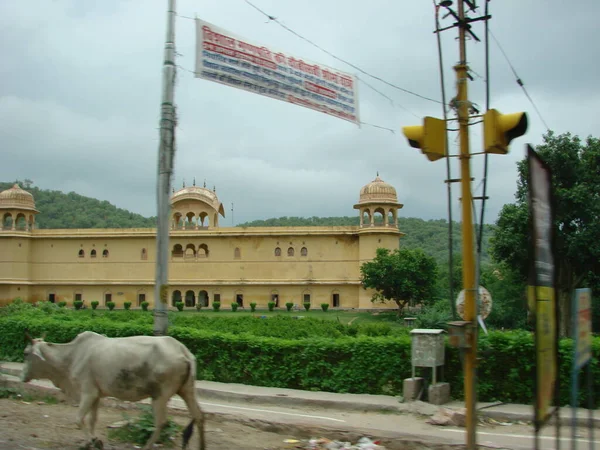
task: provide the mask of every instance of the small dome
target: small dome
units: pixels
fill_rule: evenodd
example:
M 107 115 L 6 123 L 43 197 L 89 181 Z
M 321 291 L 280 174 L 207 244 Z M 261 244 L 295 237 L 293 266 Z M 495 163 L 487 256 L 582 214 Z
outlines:
M 38 212 L 35 207 L 34 199 L 32 194 L 20 188 L 19 184 L 14 184 L 13 187 L 4 191 L 0 192 L 0 209 L 13 209 L 28 210 Z
M 224 209 L 215 192 L 207 188 L 195 186 L 189 186 L 181 189 L 172 194 L 170 201 L 171 205 L 178 203 L 185 200 L 199 200 L 209 205 L 217 211 L 224 217 L 225 217 Z
M 359 204 L 372 203 L 388 203 L 397 204 L 398 202 L 396 190 L 393 186 L 385 182 L 378 176 L 371 182 L 363 187 L 360 192 Z

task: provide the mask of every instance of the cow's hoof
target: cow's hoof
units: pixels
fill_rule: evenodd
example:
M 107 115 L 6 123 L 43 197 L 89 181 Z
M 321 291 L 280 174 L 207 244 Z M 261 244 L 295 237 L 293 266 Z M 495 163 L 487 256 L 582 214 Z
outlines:
M 104 449 L 103 443 L 100 439 L 94 438 L 92 441 L 93 449 L 102 450 Z

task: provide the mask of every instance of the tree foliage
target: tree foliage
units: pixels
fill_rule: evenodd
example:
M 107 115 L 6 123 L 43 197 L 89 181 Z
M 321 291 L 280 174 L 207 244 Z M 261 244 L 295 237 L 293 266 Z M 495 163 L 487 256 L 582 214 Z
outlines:
M 448 253 L 449 249 L 448 234 L 448 221 L 444 219 L 428 220 L 417 218 L 398 218 L 399 230 L 405 234 L 400 240 L 400 247 L 408 249 L 423 249 L 428 255 L 433 256 L 439 265 L 448 267 Z M 359 226 L 359 216 L 327 217 L 312 217 L 308 218 L 298 217 L 285 217 L 274 218 L 243 223 L 237 226 L 242 227 L 264 227 L 287 226 Z M 461 246 L 461 227 L 459 223 L 453 222 L 452 232 L 454 259 L 460 258 Z M 489 262 L 488 245 L 494 226 L 485 224 L 483 232 L 482 247 L 482 263 Z
M 557 284 L 559 305 L 563 319 L 561 323 L 561 334 L 566 335 L 569 330 L 570 305 L 573 289 L 585 286 L 599 289 L 598 277 L 600 266 L 600 139 L 589 137 L 583 142 L 580 138 L 569 133 L 559 135 L 549 132 L 543 137 L 544 143 L 535 148 L 541 158 L 548 164 L 552 171 L 552 182 L 555 201 L 555 212 Z M 525 281 L 528 273 L 529 223 L 528 203 L 527 160 L 518 161 L 518 180 L 515 203 L 505 205 L 500 213 L 491 242 L 491 251 L 495 260 L 500 261 L 517 270 L 521 277 L 521 281 Z
M 397 304 L 399 317 L 408 304 L 433 302 L 435 291 L 435 286 L 437 271 L 437 265 L 433 257 L 427 256 L 421 249 L 396 249 L 392 251 L 388 249 L 378 248 L 374 259 L 365 263 L 361 266 L 362 283 L 365 289 L 370 288 L 376 291 L 371 301 L 384 302 L 393 301 Z
M 11 188 L 14 183 L 18 183 L 24 189 L 31 193 L 34 197 L 36 208 L 41 212 L 36 218 L 36 227 L 44 229 L 106 228 L 149 228 L 157 226 L 155 218 L 147 218 L 143 216 L 115 206 L 108 202 L 80 195 L 74 192 L 66 194 L 62 192 L 43 189 L 32 186 L 34 181 L 27 179 L 23 181 L 7 182 L 0 182 L 0 191 Z

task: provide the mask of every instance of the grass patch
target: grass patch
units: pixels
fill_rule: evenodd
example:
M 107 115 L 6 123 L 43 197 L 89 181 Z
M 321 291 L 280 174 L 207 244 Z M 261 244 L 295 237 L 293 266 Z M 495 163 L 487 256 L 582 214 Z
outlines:
M 108 430 L 108 438 L 114 440 L 141 445 L 145 444 L 155 429 L 153 415 L 150 407 L 143 405 L 141 414 L 137 417 L 131 419 L 126 413 L 123 418 L 129 423 L 122 427 Z M 182 427 L 169 418 L 166 425 L 163 429 L 157 442 L 167 447 L 174 447 L 174 437 L 181 431 Z
M 54 396 L 48 395 L 45 396 L 33 395 L 25 391 L 19 389 L 2 387 L 0 390 L 0 399 L 9 399 L 23 401 L 25 402 L 42 401 L 47 404 L 57 404 L 58 400 Z

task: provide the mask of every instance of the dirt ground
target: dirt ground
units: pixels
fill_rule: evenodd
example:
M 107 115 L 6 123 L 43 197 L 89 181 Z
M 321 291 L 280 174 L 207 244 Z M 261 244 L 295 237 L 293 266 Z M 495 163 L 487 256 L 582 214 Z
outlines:
M 37 401 L 27 402 L 9 399 L 0 399 L 0 450 L 37 450 L 48 449 L 77 450 L 85 443 L 83 432 L 78 429 L 75 424 L 76 407 L 64 403 L 52 404 Z M 207 448 L 211 450 L 276 450 L 290 448 L 282 441 L 293 437 L 258 430 L 235 422 L 215 421 L 207 420 L 206 427 Z M 133 445 L 107 440 L 107 425 L 124 420 L 124 412 L 130 417 L 138 415 L 139 411 L 127 411 L 101 405 L 98 416 L 97 435 L 103 441 L 105 450 L 130 450 L 138 447 Z M 169 417 L 184 427 L 189 423 L 189 417 L 171 414 Z M 192 438 L 190 449 L 198 449 L 197 429 Z M 181 435 L 177 435 L 173 448 L 181 448 Z

